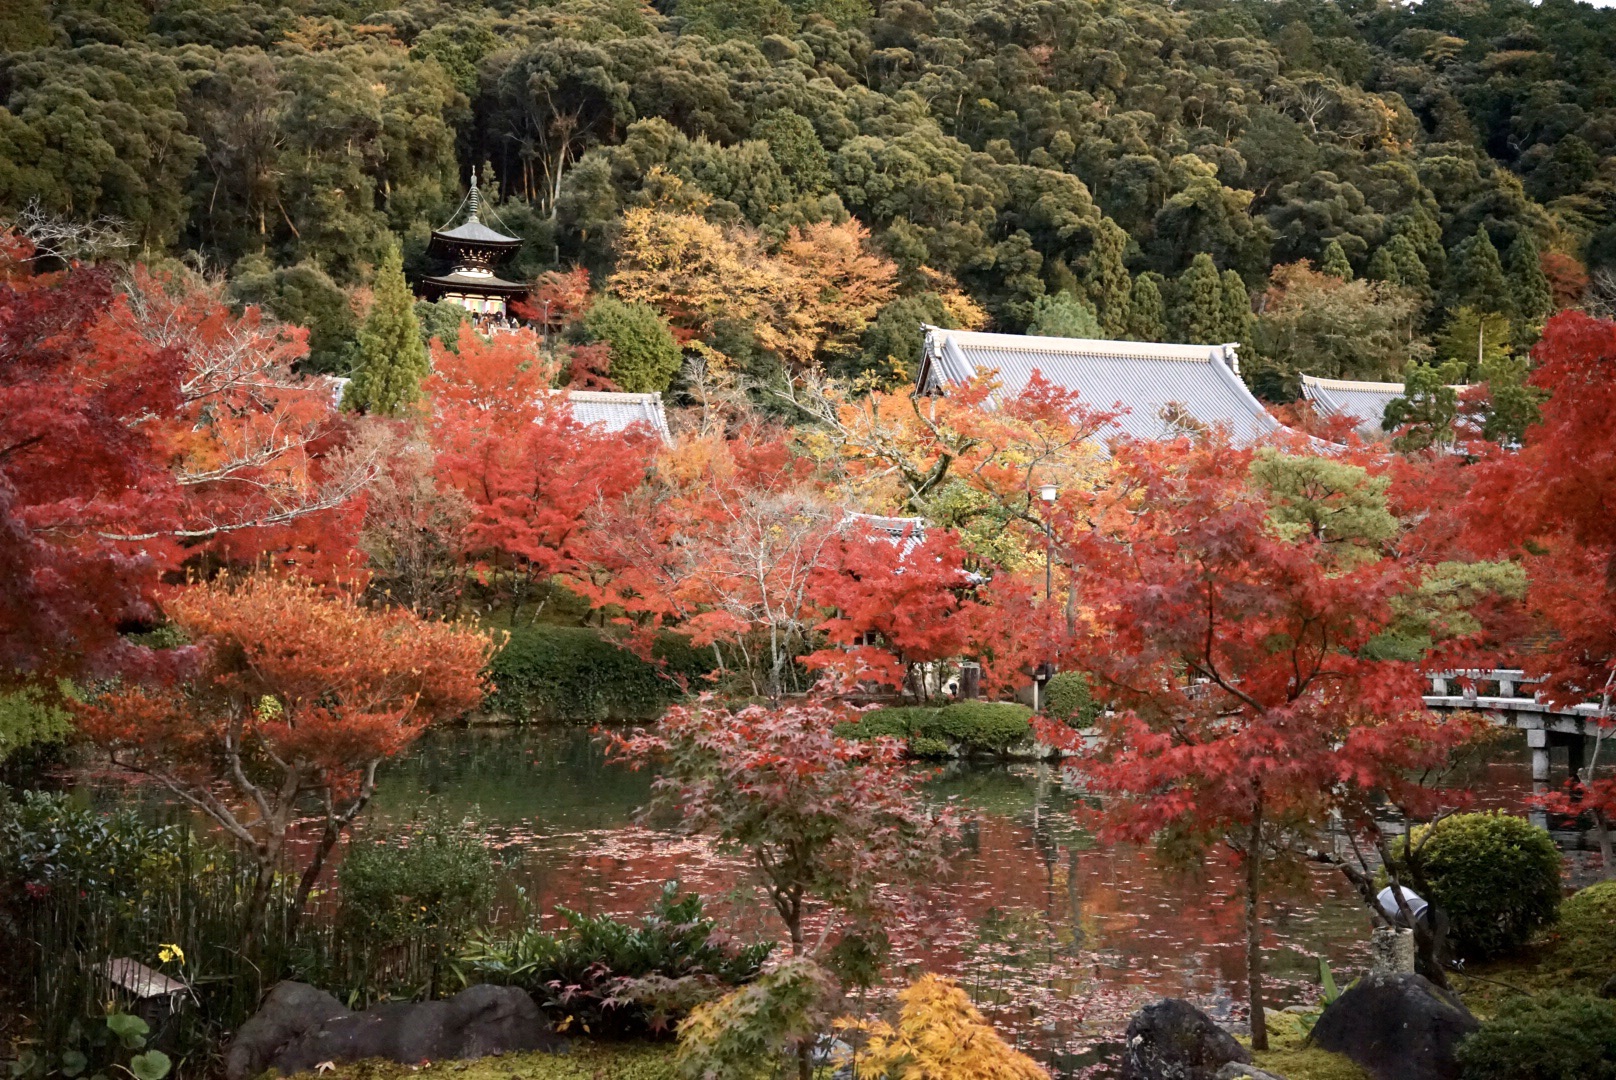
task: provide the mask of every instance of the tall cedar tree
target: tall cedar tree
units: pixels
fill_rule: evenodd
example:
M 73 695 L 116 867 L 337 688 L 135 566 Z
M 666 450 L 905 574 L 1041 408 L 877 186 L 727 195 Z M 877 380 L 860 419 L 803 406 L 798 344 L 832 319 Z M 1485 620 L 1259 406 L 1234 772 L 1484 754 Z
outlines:
M 1342 281 L 1350 282 L 1354 277 L 1351 265 L 1338 239 L 1332 239 L 1325 248 L 1318 268 L 1320 272 L 1337 278 Z
M 482 671 L 492 652 L 490 640 L 475 629 L 424 621 L 404 609 L 368 610 L 351 591 L 328 596 L 310 583 L 255 575 L 239 583 L 224 578 L 176 591 L 164 604 L 171 623 L 196 642 L 206 656 L 200 674 L 181 685 L 130 685 L 75 707 L 82 732 L 116 764 L 151 777 L 221 827 L 254 858 L 258 870 L 248 907 L 248 936 L 261 932 L 277 874 L 294 852 L 287 839 L 312 800 L 323 829 L 301 873 L 290 916 L 295 921 L 336 842 L 369 802 L 378 764 L 409 746 L 433 721 L 460 716 L 478 703 L 483 695 Z
M 1116 339 L 1125 338 L 1128 334 L 1132 310 L 1131 301 L 1133 283 L 1124 261 L 1128 239 L 1127 235 L 1112 219 L 1104 218 L 1095 229 L 1093 243 L 1084 263 L 1081 280 L 1089 300 L 1097 314 L 1104 337 Z
M 394 243 L 377 272 L 372 309 L 358 333 L 359 347 L 354 373 L 344 397 L 344 407 L 372 414 L 399 415 L 420 399 L 421 384 L 430 371 L 427 347 L 422 342 L 412 295 L 403 275 L 402 259 L 398 246 Z
M 1166 336 L 1166 321 L 1161 276 L 1153 272 L 1144 272 L 1135 280 L 1130 298 L 1126 337 L 1131 340 L 1146 342 L 1162 342 Z
M 1480 227 L 1473 236 L 1458 245 L 1450 275 L 1455 304 L 1470 306 L 1485 312 L 1508 313 L 1512 306 L 1499 255 L 1485 227 Z
M 1393 526 L 1379 484 L 1351 466 L 1329 463 L 1328 477 L 1305 459 L 1265 457 L 1215 441 L 1121 445 L 1116 456 L 1117 485 L 1091 500 L 1081 524 L 1075 518 L 1058 525 L 1075 556 L 1086 614 L 1071 645 L 1116 708 L 1099 719 L 1100 739 L 1088 749 L 1061 724 L 1042 724 L 1043 737 L 1074 747 L 1092 790 L 1109 797 L 1099 812 L 1103 831 L 1114 840 L 1161 843 L 1166 851 L 1200 854 L 1219 844 L 1244 871 L 1248 989 L 1253 1047 L 1266 1048 L 1261 902 L 1277 864 L 1297 856 L 1295 838 L 1315 832 L 1339 812 L 1352 827 L 1378 837 L 1373 815 L 1379 796 L 1399 805 L 1429 805 L 1408 777 L 1439 762 L 1469 728 L 1438 721 L 1423 709 L 1421 680 L 1413 664 L 1367 659 L 1363 648 L 1393 619 L 1391 601 L 1409 582 L 1409 571 L 1376 550 Z M 1368 876 L 1359 871 L 1360 892 L 1372 902 Z
M 1511 311 L 1517 326 L 1517 337 L 1529 342 L 1534 334 L 1554 310 L 1554 300 L 1549 281 L 1543 270 L 1540 251 L 1535 237 L 1530 230 L 1522 229 L 1509 248 L 1505 259 L 1507 284 L 1511 303 Z
M 1250 343 L 1254 320 L 1250 297 L 1243 280 L 1237 272 L 1231 269 L 1223 272 L 1220 279 L 1221 287 L 1220 301 L 1223 315 L 1221 333 L 1221 342 Z
M 1497 450 L 1479 466 L 1480 477 L 1462 504 L 1471 511 L 1468 522 L 1473 542 L 1483 550 L 1520 553 L 1528 570 L 1530 607 L 1545 630 L 1538 651 L 1526 661 L 1531 671 L 1546 678 L 1545 695 L 1558 705 L 1593 701 L 1601 706 L 1601 742 L 1616 736 L 1610 715 L 1616 676 L 1616 539 L 1610 526 L 1616 515 L 1616 412 L 1616 324 L 1573 311 L 1554 315 L 1533 353 L 1536 362 L 1529 385 L 1549 395 L 1541 406 L 1541 423 L 1525 428 L 1523 445 L 1516 451 Z M 1606 876 L 1616 875 L 1616 858 L 1611 833 L 1616 820 L 1616 779 L 1596 777 L 1590 765 L 1577 808 L 1595 815 Z
M 1224 342 L 1223 331 L 1225 316 L 1221 278 L 1210 255 L 1202 253 L 1195 256 L 1190 265 L 1179 278 L 1175 286 L 1173 310 L 1175 331 L 1183 342 L 1198 344 L 1218 344 Z

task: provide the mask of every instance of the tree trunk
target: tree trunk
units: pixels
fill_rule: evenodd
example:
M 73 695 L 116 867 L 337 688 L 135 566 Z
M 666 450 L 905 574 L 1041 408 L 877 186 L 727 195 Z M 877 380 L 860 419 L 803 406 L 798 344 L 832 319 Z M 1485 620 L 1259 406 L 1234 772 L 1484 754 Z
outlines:
M 261 849 L 254 852 L 258 867 L 246 914 L 246 926 L 243 940 L 245 953 L 252 955 L 267 929 L 267 905 L 274 882 L 276 858 L 276 851 Z
M 1596 809 L 1594 813 L 1594 817 L 1597 839 L 1602 860 L 1602 878 L 1608 881 L 1616 881 L 1616 858 L 1613 858 L 1613 843 L 1610 820 L 1604 812 Z
M 1260 798 L 1256 803 L 1246 854 L 1245 898 L 1246 952 L 1251 1045 L 1254 1050 L 1267 1051 L 1268 1045 L 1264 1001 L 1261 955 L 1261 926 L 1259 920 L 1259 899 L 1261 883 L 1260 848 L 1262 820 L 1262 806 Z
M 310 894 L 320 876 L 327 858 L 339 838 L 340 830 L 335 818 L 328 815 L 321 838 L 310 863 L 301 876 L 293 904 L 289 913 L 289 936 L 295 937 Z

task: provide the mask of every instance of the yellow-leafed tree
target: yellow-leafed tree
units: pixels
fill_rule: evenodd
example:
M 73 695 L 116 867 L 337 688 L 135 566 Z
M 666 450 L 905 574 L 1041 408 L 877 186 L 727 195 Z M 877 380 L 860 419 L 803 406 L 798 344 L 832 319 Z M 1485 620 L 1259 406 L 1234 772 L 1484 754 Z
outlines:
M 867 1025 L 844 1021 L 843 1027 L 862 1029 L 868 1036 L 868 1045 L 855 1056 L 858 1076 L 886 1080 L 1050 1080 L 1047 1071 L 1005 1042 L 980 1014 L 956 983 L 927 974 L 899 993 L 900 1013 L 896 1028 L 882 1020 Z

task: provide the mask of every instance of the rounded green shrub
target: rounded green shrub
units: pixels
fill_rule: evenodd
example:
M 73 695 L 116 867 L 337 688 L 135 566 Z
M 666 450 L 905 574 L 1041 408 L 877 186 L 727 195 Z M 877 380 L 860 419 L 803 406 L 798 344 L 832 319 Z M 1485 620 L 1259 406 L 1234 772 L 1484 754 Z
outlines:
M 1451 939 L 1459 955 L 1476 960 L 1495 957 L 1522 946 L 1540 929 L 1554 922 L 1561 898 L 1561 855 L 1547 832 L 1523 819 L 1499 812 L 1456 815 L 1435 824 L 1435 834 L 1425 839 L 1432 826 L 1420 827 L 1413 837 L 1417 858 L 1432 895 L 1426 897 L 1445 911 L 1451 921 Z
M 1616 1080 L 1616 1002 L 1581 994 L 1547 993 L 1532 997 L 1513 997 L 1503 1004 L 1496 1015 L 1460 1044 L 1456 1053 L 1463 1080 Z
M 582 721 L 654 719 L 679 693 L 679 686 L 669 675 L 682 675 L 694 685 L 712 661 L 704 651 L 692 650 L 684 639 L 670 635 L 657 643 L 652 656 L 666 667 L 648 661 L 593 628 L 537 624 L 512 630 L 508 642 L 488 665 L 495 690 L 488 702 L 489 709 L 519 722 L 534 720 Z
M 665 391 L 682 364 L 682 352 L 666 321 L 656 309 L 646 304 L 623 302 L 614 297 L 605 296 L 596 301 L 584 316 L 582 328 L 591 341 L 609 343 L 612 353 L 610 376 L 624 391 L 637 393 Z
M 1561 904 L 1559 926 L 1560 940 L 1552 958 L 1553 966 L 1568 970 L 1572 977 L 1602 982 L 1616 975 L 1616 881 L 1604 881 L 1580 890 Z
M 1101 706 L 1094 699 L 1088 677 L 1080 670 L 1056 673 L 1049 681 L 1044 690 L 1044 707 L 1047 715 L 1075 729 L 1089 727 L 1101 711 Z
M 935 717 L 917 734 L 947 739 L 958 744 L 966 751 L 1000 753 L 1030 737 L 1032 710 L 1026 706 L 1011 702 L 962 701 L 948 705 L 938 710 Z

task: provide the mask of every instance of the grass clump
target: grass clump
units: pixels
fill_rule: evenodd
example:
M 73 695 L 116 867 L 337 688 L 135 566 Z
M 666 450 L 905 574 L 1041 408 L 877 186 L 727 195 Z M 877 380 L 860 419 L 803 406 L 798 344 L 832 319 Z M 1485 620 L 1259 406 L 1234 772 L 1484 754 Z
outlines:
M 673 1061 L 675 1048 L 669 1044 L 625 1043 L 603 1043 L 574 1040 L 560 1053 L 539 1052 L 499 1055 L 465 1061 L 441 1061 L 418 1067 L 379 1060 L 341 1063 L 317 1077 L 312 1073 L 299 1074 L 298 1080 L 514 1080 L 668 1080 L 679 1080 Z
M 1369 1074 L 1344 1055 L 1327 1051 L 1308 1043 L 1308 1034 L 1317 1015 L 1280 1012 L 1270 1012 L 1267 1019 L 1270 1050 L 1253 1053 L 1253 1063 L 1256 1067 L 1291 1080 L 1370 1080 Z M 1242 1037 L 1240 1041 L 1249 1046 L 1249 1038 Z

